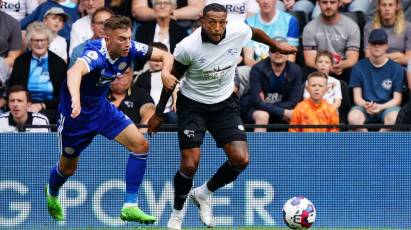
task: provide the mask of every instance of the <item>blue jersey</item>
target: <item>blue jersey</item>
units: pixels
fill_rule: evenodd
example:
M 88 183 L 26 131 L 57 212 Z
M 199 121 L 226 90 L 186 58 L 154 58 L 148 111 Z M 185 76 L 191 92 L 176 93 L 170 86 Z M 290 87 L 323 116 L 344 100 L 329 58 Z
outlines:
M 110 83 L 115 79 L 124 73 L 134 59 L 141 62 L 147 61 L 150 57 L 153 49 L 144 44 L 132 40 L 128 55 L 124 57 L 122 56 L 114 60 L 111 59 L 107 50 L 105 40 L 103 39 L 95 40 L 88 41 L 79 60 L 83 61 L 87 65 L 88 73 L 82 77 L 80 90 L 81 112 L 80 116 L 76 119 L 83 120 L 92 120 L 99 116 L 102 104 L 103 103 L 107 102 L 106 98 L 109 88 Z M 68 89 L 66 81 L 65 81 L 62 88 L 59 109 L 62 114 L 67 117 L 71 115 L 71 96 Z

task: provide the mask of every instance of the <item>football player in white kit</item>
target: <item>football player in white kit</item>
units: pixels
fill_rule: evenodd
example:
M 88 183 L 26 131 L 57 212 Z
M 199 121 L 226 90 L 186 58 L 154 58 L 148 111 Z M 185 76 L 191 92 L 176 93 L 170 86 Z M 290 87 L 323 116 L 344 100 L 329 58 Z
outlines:
M 235 68 L 243 45 L 251 39 L 268 45 L 285 53 L 296 53 L 296 48 L 285 43 L 279 43 L 273 40 L 262 31 L 251 27 L 240 21 L 227 21 L 227 12 L 225 7 L 215 2 L 206 6 L 203 10 L 203 15 L 200 21 L 202 26 L 176 45 L 174 52 L 175 61 L 172 72 L 173 76 L 163 78 L 164 87 L 155 113 L 151 118 L 148 124 L 148 131 L 150 135 L 157 131 L 163 120 L 163 112 L 166 104 L 178 80 L 182 77 L 177 102 L 178 136 L 181 153 L 180 167 L 174 177 L 174 207 L 167 225 L 168 229 L 180 230 L 185 212 L 183 208 L 187 195 L 199 207 L 201 220 L 208 228 L 213 226 L 212 212 L 209 201 L 210 195 L 218 189 L 234 181 L 241 172 L 247 167 L 249 160 L 246 133 L 239 112 L 239 104 L 237 95 L 233 93 Z M 219 147 L 223 148 L 228 158 L 215 173 L 212 178 L 201 186 L 192 190 L 193 178 L 200 162 L 200 149 L 206 130 L 210 132 Z

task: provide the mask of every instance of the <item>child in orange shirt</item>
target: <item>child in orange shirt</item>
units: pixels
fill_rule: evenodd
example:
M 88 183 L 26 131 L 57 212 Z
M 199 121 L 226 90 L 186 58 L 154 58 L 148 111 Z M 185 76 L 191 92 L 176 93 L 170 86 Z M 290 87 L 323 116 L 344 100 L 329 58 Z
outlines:
M 312 72 L 307 78 L 307 83 L 306 88 L 310 96 L 310 97 L 297 104 L 293 111 L 292 118 L 290 122 L 291 125 L 339 125 L 339 117 L 336 108 L 323 99 L 324 95 L 327 91 L 327 75 L 321 72 Z M 288 132 L 338 132 L 338 128 L 290 128 Z

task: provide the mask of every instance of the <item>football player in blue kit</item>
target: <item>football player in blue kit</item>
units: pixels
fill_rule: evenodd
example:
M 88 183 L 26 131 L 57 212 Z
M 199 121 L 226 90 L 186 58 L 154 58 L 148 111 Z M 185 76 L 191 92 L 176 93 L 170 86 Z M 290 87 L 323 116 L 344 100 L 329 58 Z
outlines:
M 67 79 L 62 88 L 59 107 L 60 115 L 58 130 L 61 155 L 57 165 L 53 167 L 50 173 L 49 182 L 45 189 L 49 214 L 57 221 L 64 220 L 63 208 L 58 198 L 59 189 L 76 170 L 80 154 L 92 141 L 98 133 L 109 139 L 114 139 L 129 150 L 129 156 L 126 169 L 126 195 L 124 204 L 121 210 L 120 218 L 125 221 L 134 221 L 147 224 L 156 222 L 156 217 L 144 213 L 138 206 L 137 201 L 138 191 L 146 169 L 146 161 L 149 144 L 132 121 L 107 100 L 106 96 L 111 82 L 122 75 L 134 59 L 142 63 L 148 60 L 163 62 L 162 77 L 174 78 L 170 73 L 173 63 L 173 56 L 168 53 L 131 40 L 131 22 L 129 18 L 121 16 L 113 16 L 104 23 L 105 38 L 88 42 L 81 56 L 67 73 Z

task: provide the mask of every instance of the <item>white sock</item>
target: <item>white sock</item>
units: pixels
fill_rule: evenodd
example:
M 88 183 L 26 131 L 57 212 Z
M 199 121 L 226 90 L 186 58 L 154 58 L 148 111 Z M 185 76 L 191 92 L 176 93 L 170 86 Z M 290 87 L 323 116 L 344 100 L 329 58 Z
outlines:
M 184 208 L 181 210 L 177 210 L 173 208 L 172 213 L 171 215 L 176 216 L 181 216 L 179 217 L 184 216 L 185 211 Z
M 196 189 L 196 192 L 201 198 L 206 199 L 210 196 L 213 192 L 209 190 L 207 186 L 207 182 L 205 183 Z

